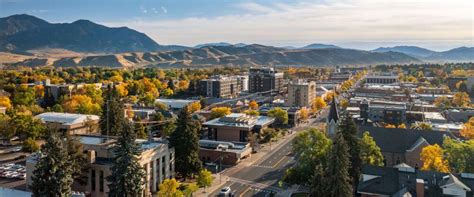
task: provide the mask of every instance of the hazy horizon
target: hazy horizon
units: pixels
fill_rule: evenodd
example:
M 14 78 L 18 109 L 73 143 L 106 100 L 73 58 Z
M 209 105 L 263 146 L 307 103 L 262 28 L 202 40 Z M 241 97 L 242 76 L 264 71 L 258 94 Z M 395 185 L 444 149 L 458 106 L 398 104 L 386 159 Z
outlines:
M 257 44 L 300 47 L 314 43 L 332 44 L 347 48 L 370 50 L 379 47 L 387 47 L 403 45 L 413 45 L 437 51 L 441 51 L 463 46 L 474 46 L 474 3 L 469 0 L 450 1 L 432 0 L 422 0 L 418 1 L 406 0 L 393 1 L 387 0 L 348 0 L 326 1 L 299 0 L 295 1 L 283 0 L 272 1 L 268 0 L 240 0 L 232 1 L 212 0 L 192 1 L 188 0 L 176 1 L 171 0 L 155 1 L 148 0 L 132 1 L 125 0 L 107 1 L 97 1 L 87 0 L 83 1 L 31 0 L 0 0 L 0 17 L 24 13 L 36 16 L 53 23 L 64 22 L 72 22 L 79 19 L 85 19 L 112 27 L 125 26 L 147 34 L 159 44 L 193 46 L 198 44 L 219 42 Z

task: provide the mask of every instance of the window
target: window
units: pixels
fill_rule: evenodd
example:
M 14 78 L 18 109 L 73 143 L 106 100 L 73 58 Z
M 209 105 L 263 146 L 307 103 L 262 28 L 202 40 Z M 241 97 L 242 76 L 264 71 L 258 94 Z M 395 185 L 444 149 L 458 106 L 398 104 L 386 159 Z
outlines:
M 91 170 L 91 190 L 94 191 L 96 190 L 96 174 L 95 170 Z
M 99 190 L 100 192 L 104 192 L 104 172 L 101 170 L 99 173 Z

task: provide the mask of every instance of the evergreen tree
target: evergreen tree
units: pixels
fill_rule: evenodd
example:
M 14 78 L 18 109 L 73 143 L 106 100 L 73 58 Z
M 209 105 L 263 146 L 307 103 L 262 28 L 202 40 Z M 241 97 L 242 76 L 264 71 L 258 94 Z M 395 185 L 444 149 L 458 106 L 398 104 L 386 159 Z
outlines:
M 198 155 L 199 153 L 199 146 L 198 142 L 199 140 L 198 133 L 200 130 L 201 126 L 199 122 L 195 120 L 193 120 L 187 106 L 182 109 L 180 113 L 175 131 L 171 134 L 170 138 L 170 142 L 171 146 L 175 148 L 175 156 L 176 164 L 175 162 L 176 172 L 185 178 L 190 176 L 195 173 L 199 172 L 201 168 L 201 162 Z
M 357 186 L 361 171 L 362 164 L 360 139 L 357 135 L 358 129 L 355 123 L 351 118 L 346 115 L 344 115 L 340 121 L 339 127 L 339 131 L 341 132 L 346 143 L 349 148 L 349 152 L 351 164 L 351 168 L 349 170 L 349 174 L 350 174 L 353 186 Z
M 88 165 L 86 165 L 87 161 L 82 151 L 83 151 L 83 147 L 79 140 L 76 138 L 72 136 L 67 136 L 66 147 L 68 154 L 70 158 L 69 162 L 69 166 L 71 167 L 73 179 L 78 183 L 82 185 L 86 185 L 88 179 L 87 175 L 88 171 Z
M 131 125 L 126 122 L 122 122 L 122 129 L 121 131 L 115 147 L 114 148 L 115 157 L 113 160 L 113 165 L 111 169 L 112 173 L 107 179 L 109 182 L 109 190 L 110 188 L 109 196 L 113 197 L 122 196 L 140 196 L 142 192 L 144 181 L 145 173 L 141 165 L 139 164 L 138 157 L 140 154 L 140 149 L 139 144 L 135 143 L 136 135 L 131 126 Z
M 328 163 L 326 171 L 325 171 L 327 175 L 324 179 L 324 188 L 320 196 L 335 197 L 345 197 L 353 195 L 351 183 L 351 178 L 348 173 L 351 164 L 349 158 L 349 148 L 344 140 L 342 132 L 338 131 L 336 134 L 332 147 L 328 155 Z
M 66 197 L 71 195 L 71 186 L 73 182 L 72 169 L 70 163 L 70 158 L 64 146 L 63 142 L 58 135 L 57 132 L 51 132 L 42 148 L 42 156 L 36 164 L 36 168 L 33 172 L 32 181 L 33 183 L 31 187 L 33 196 L 62 196 Z
M 104 97 L 105 97 L 104 103 L 102 107 L 102 113 L 100 119 L 100 126 L 102 134 L 107 135 L 107 131 L 109 131 L 108 135 L 117 135 L 122 129 L 123 124 L 119 123 L 125 122 L 125 116 L 123 107 L 123 103 L 121 101 L 118 93 L 115 88 L 110 88 L 106 92 Z

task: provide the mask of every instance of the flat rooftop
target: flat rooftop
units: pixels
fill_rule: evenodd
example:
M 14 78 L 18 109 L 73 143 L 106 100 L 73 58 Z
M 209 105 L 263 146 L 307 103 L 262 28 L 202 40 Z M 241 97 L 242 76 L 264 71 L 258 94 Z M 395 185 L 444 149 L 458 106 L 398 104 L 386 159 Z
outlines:
M 68 125 L 79 124 L 83 123 L 89 119 L 92 120 L 99 120 L 100 118 L 99 116 L 93 115 L 80 114 L 66 113 L 51 112 L 47 112 L 37 115 L 36 117 L 40 119 L 44 122 L 50 122 L 59 123 L 64 125 Z
M 263 116 L 251 116 L 241 113 L 232 113 L 228 115 L 223 117 L 214 119 L 206 122 L 202 125 L 213 126 L 223 126 L 236 127 L 247 128 L 251 128 L 255 126 L 260 126 L 267 125 L 273 123 L 275 119 L 271 117 Z
M 159 102 L 163 103 L 171 108 L 178 109 L 185 108 L 183 107 L 191 103 L 198 101 L 199 100 L 194 100 L 176 99 L 168 99 L 158 98 L 160 99 L 156 99 L 155 102 Z

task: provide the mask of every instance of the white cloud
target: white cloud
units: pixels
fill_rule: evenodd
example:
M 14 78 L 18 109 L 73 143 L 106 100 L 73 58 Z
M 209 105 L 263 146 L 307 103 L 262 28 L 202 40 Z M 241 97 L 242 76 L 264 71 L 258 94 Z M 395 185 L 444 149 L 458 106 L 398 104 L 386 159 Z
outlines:
M 166 8 L 167 7 L 161 6 L 161 8 L 162 12 L 166 14 L 168 11 Z
M 338 2 L 312 3 L 308 2 L 292 4 L 274 4 L 267 6 L 254 3 L 241 4 L 237 6 L 247 11 L 236 15 L 227 15 L 211 18 L 190 18 L 147 21 L 128 21 L 108 24 L 114 26 L 128 26 L 148 34 L 159 43 L 193 45 L 200 43 L 224 41 L 235 43 L 240 42 L 280 45 L 302 45 L 315 42 L 334 43 L 370 43 L 374 42 L 395 43 L 425 43 L 425 46 L 438 44 L 441 49 L 443 43 L 454 43 L 462 45 L 474 45 L 474 23 L 473 0 L 458 0 L 452 1 L 434 0 L 343 0 Z

